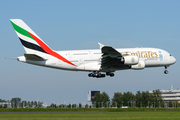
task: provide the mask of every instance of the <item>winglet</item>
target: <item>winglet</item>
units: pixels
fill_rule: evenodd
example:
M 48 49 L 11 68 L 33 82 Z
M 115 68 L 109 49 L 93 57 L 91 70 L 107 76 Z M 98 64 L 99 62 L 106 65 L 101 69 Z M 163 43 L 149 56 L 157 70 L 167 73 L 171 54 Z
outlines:
M 104 45 L 98 42 L 99 46 L 100 44 L 100 50 L 103 46 L 104 48 Z

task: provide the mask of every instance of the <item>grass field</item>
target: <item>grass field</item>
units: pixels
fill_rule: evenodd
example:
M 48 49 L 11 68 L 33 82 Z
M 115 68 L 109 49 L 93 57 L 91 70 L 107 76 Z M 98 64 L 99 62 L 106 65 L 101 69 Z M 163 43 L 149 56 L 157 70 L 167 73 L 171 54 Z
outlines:
M 125 108 L 127 109 L 121 108 L 16 108 L 8 109 L 0 108 L 0 112 L 34 112 L 38 111 L 36 112 L 45 111 L 179 111 L 180 113 L 180 108 Z
M 180 120 L 180 112 L 101 112 L 99 113 L 0 113 L 0 120 Z

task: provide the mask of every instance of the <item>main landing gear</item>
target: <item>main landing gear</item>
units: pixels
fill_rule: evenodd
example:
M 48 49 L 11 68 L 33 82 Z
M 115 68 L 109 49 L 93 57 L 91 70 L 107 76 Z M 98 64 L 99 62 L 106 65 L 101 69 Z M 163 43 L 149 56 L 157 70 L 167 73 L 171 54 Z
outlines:
M 93 73 L 89 73 L 88 76 L 91 77 L 101 78 L 106 76 L 107 75 L 108 76 L 113 77 L 114 75 L 114 73 L 108 72 L 106 72 L 106 75 L 104 74 L 99 73 L 101 72 L 91 72 Z
M 108 72 L 106 72 L 106 75 L 112 77 L 114 76 L 114 73 Z
M 167 66 L 165 66 L 165 69 L 164 74 L 168 74 L 169 73 L 167 69 Z
M 88 75 L 89 77 L 93 77 L 100 78 L 105 77 L 105 74 L 102 74 L 98 72 L 92 72 L 94 73 L 89 73 Z

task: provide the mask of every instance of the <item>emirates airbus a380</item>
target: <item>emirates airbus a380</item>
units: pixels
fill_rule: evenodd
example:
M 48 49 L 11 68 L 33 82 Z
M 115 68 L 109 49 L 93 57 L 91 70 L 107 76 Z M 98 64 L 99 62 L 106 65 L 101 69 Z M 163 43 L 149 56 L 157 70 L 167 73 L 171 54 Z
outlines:
M 107 76 L 114 77 L 114 71 L 131 69 L 138 70 L 144 69 L 146 67 L 165 67 L 164 73 L 166 74 L 168 73 L 167 68 L 168 67 L 176 62 L 176 59 L 172 56 L 166 51 L 161 49 L 153 48 L 134 48 L 116 49 L 110 46 L 106 46 L 99 43 L 101 49 L 83 50 L 60 51 L 54 51 L 47 45 L 43 41 L 33 30 L 20 19 L 10 19 L 10 21 L 26 52 L 23 56 L 17 57 L 17 60 L 23 62 L 31 64 L 36 65 L 53 68 L 57 69 L 75 71 L 84 71 L 91 72 L 87 75 L 90 77 L 94 77 L 99 78 Z

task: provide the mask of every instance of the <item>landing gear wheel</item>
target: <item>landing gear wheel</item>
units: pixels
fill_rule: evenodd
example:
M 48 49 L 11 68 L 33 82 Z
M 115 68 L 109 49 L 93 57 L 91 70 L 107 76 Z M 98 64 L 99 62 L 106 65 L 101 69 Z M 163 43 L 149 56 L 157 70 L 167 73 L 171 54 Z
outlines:
M 101 74 L 102 77 L 105 77 L 105 74 Z
M 167 69 L 166 71 L 165 69 L 164 74 L 168 74 L 169 73 Z
M 105 74 L 101 74 L 101 73 L 97 71 L 98 72 L 95 71 L 93 72 L 88 74 L 89 77 L 93 77 L 100 78 L 107 76 Z
M 94 73 L 93 76 L 94 77 L 98 77 L 98 73 Z
M 106 72 L 106 75 L 112 77 L 114 76 L 114 73 L 110 72 Z
M 114 75 L 114 73 L 112 73 L 111 72 L 110 77 L 113 77 Z
M 91 73 L 88 74 L 89 77 L 93 77 L 93 74 Z
M 103 74 L 99 73 L 97 76 L 97 78 L 100 78 L 105 77 L 105 74 Z
M 106 72 L 106 74 L 108 77 L 111 73 L 110 72 Z

